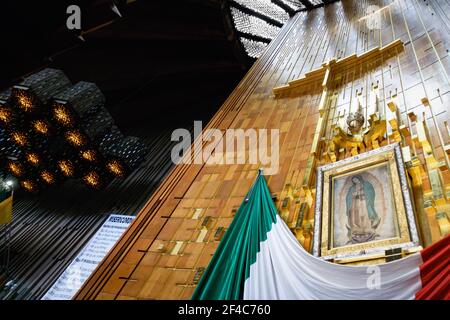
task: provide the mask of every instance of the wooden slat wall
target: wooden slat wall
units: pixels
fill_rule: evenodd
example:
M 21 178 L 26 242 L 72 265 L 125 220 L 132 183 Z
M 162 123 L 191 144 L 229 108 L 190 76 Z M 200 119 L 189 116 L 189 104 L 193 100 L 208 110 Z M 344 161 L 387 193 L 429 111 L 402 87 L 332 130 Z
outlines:
M 298 77 L 333 57 L 340 58 L 356 53 L 360 54 L 374 47 L 384 45 L 400 37 L 405 44 L 405 51 L 383 63 L 383 67 L 371 71 L 352 74 L 346 85 L 335 83 L 337 98 L 336 111 L 348 107 L 356 89 L 367 86 L 373 81 L 380 80 L 382 101 L 396 90 L 400 97 L 399 104 L 402 118 L 406 121 L 406 111 L 414 111 L 419 115 L 426 112 L 438 158 L 443 161 L 443 153 L 436 130 L 440 130 L 446 144 L 450 142 L 449 136 L 442 123 L 449 118 L 450 86 L 448 79 L 450 68 L 449 47 L 450 4 L 446 1 L 427 1 L 406 0 L 393 2 L 381 0 L 346 0 L 311 11 L 298 13 L 285 27 L 241 82 L 208 125 L 209 128 L 280 128 L 280 172 L 267 178 L 271 191 L 283 200 L 288 184 L 295 190 L 300 190 L 316 126 L 321 87 L 302 88 L 278 98 L 273 97 L 272 89 Z M 178 165 L 153 195 L 132 225 L 78 294 L 76 299 L 189 299 L 195 287 L 194 277 L 198 268 L 206 267 L 219 242 L 213 237 L 218 227 L 227 227 L 256 176 L 258 165 L 211 165 Z M 390 4 L 390 8 L 382 11 L 382 30 L 371 31 L 358 19 L 366 15 L 366 8 L 370 5 L 385 6 Z M 430 119 L 429 109 L 420 104 L 420 99 L 425 96 L 430 99 L 438 124 L 437 128 Z M 206 237 L 201 242 L 197 241 L 205 216 L 211 216 Z M 289 224 L 295 223 L 296 207 L 291 206 L 285 218 Z M 195 209 L 203 209 L 199 220 L 192 219 Z M 176 254 L 170 253 L 177 242 L 184 242 Z M 434 240 L 439 238 L 437 226 L 431 226 L 435 231 Z M 329 119 L 328 129 L 334 119 Z M 333 109 L 330 114 L 338 115 Z M 276 204 L 281 207 L 281 200 Z

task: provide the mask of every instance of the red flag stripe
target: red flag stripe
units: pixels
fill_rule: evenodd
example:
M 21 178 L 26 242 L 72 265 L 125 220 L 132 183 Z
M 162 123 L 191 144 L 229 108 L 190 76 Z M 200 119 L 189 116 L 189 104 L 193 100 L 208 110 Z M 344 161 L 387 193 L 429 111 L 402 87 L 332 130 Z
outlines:
M 437 252 L 431 257 L 430 257 L 421 265 L 420 270 L 422 282 L 422 286 L 425 286 L 436 277 L 438 276 L 441 271 L 447 267 L 450 263 L 450 243 L 446 248 L 442 248 L 441 250 Z
M 435 254 L 443 249 L 447 248 L 450 244 L 450 235 L 449 235 L 432 245 L 426 248 L 421 251 L 422 260 L 425 262 L 434 256 Z
M 447 265 L 445 269 L 443 270 L 418 292 L 416 294 L 416 299 L 421 300 L 437 300 L 450 299 L 450 265 Z
M 416 299 L 427 300 L 450 299 L 450 236 L 448 236 L 443 239 L 421 251 L 423 263 L 420 267 L 420 272 L 422 284 L 422 289 L 416 293 Z

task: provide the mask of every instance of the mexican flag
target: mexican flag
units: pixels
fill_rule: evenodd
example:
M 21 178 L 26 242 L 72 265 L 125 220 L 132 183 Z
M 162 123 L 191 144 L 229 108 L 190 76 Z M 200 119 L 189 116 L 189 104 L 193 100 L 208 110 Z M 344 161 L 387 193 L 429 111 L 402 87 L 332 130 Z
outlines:
M 303 249 L 282 219 L 278 215 L 263 175 L 259 175 L 254 185 L 243 202 L 202 277 L 191 299 L 212 300 L 228 300 L 247 299 L 251 300 L 296 299 L 450 299 L 450 236 L 420 252 L 399 260 L 375 266 L 347 266 L 327 262 L 313 256 Z

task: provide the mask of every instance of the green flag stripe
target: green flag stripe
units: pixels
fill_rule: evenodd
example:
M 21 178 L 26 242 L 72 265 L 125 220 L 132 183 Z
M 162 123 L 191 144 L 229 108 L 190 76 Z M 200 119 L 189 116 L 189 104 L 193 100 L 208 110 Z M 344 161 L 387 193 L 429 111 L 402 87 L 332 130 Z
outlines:
M 267 239 L 267 234 L 271 229 L 276 220 L 277 211 L 271 198 L 270 193 L 263 175 L 259 175 L 252 190 L 247 202 L 243 201 L 227 231 L 220 243 L 201 279 L 192 297 L 195 300 L 231 300 L 242 299 L 245 280 L 250 276 L 250 267 L 256 260 L 256 256 L 260 249 L 260 243 Z

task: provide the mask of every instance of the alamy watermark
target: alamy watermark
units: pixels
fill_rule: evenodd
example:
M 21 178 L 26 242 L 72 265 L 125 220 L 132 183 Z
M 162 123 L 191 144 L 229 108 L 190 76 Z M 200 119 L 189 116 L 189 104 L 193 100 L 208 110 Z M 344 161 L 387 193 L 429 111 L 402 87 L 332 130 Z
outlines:
M 375 289 L 378 290 L 381 288 L 381 270 L 379 266 L 373 265 L 367 267 L 366 272 L 368 274 L 370 274 L 367 279 L 366 284 L 368 289 L 373 290 Z
M 66 10 L 66 13 L 69 14 L 66 21 L 66 25 L 67 29 L 72 30 L 81 30 L 81 10 L 79 6 L 77 5 L 69 5 Z
M 273 175 L 277 173 L 279 168 L 279 136 L 280 134 L 278 129 L 231 129 L 221 130 L 216 128 L 203 130 L 203 126 L 201 121 L 195 121 L 193 139 L 189 130 L 180 128 L 173 131 L 171 139 L 178 142 L 173 148 L 171 154 L 172 161 L 176 164 L 195 164 L 218 165 L 243 164 L 259 164 L 265 175 Z

